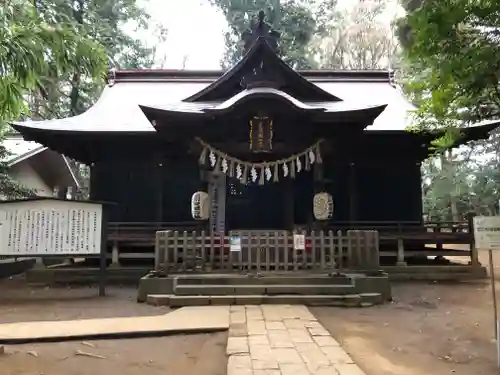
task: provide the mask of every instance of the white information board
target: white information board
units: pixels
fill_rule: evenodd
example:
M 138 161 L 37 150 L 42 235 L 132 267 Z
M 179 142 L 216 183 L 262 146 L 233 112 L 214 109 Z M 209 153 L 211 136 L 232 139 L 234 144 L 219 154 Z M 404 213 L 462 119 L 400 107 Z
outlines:
M 476 248 L 480 249 L 491 250 L 500 250 L 500 216 L 478 216 L 474 218 L 474 233 Z
M 230 251 L 235 252 L 239 252 L 242 250 L 241 237 L 239 236 L 231 236 L 230 239 Z
M 293 235 L 294 249 L 297 250 L 305 250 L 305 235 L 301 234 L 295 234 Z
M 78 201 L 70 201 L 51 199 L 30 200 L 9 202 L 0 204 L 0 255 L 15 256 L 72 255 L 92 255 L 101 253 L 102 204 Z

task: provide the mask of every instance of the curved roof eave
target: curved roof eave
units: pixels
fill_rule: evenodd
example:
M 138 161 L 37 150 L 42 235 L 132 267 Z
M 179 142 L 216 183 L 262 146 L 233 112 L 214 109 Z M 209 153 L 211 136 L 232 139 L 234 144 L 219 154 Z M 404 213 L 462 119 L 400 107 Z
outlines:
M 500 127 L 500 120 L 487 120 L 474 125 L 460 129 L 461 136 L 453 147 L 459 146 L 472 141 L 484 140 L 490 138 L 491 132 Z
M 195 94 L 183 100 L 186 102 L 197 102 L 209 100 L 211 94 L 218 90 L 224 91 L 223 85 L 227 83 L 241 72 L 258 53 L 262 53 L 266 57 L 274 59 L 279 65 L 285 74 L 286 74 L 290 77 L 294 77 L 305 88 L 314 93 L 323 100 L 339 101 L 343 100 L 333 94 L 328 92 L 313 84 L 292 68 L 281 59 L 267 42 L 264 38 L 258 38 L 256 42 L 252 45 L 248 51 L 236 65 L 235 65 L 214 82 Z
M 8 122 L 18 131 L 22 128 L 29 128 L 52 131 L 89 132 L 146 132 L 150 131 L 155 132 L 154 128 L 137 105 L 133 100 L 122 95 L 112 95 L 117 86 L 106 86 L 95 104 L 82 114 L 67 118 L 37 121 L 30 120 L 21 122 L 17 121 Z
M 320 113 L 327 114 L 337 114 L 360 113 L 373 111 L 377 112 L 377 116 L 385 110 L 388 104 L 368 104 L 345 102 L 303 102 L 279 90 L 271 88 L 252 88 L 241 92 L 233 97 L 221 103 L 180 103 L 155 106 L 149 105 L 139 105 L 148 118 L 161 115 L 172 116 L 185 115 L 189 115 L 193 117 L 203 117 L 226 113 L 232 110 L 246 101 L 257 99 L 277 99 L 284 102 L 292 108 L 299 111 Z

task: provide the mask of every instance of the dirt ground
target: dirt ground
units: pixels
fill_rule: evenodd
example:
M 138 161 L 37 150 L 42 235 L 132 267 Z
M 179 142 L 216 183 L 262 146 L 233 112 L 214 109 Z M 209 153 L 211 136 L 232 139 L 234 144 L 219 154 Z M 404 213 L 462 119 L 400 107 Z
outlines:
M 383 306 L 363 309 L 313 308 L 313 312 L 341 343 L 368 375 L 420 375 L 424 374 L 491 375 L 497 373 L 490 284 L 486 281 L 447 284 L 443 283 L 405 283 L 393 285 L 394 302 Z M 176 336 L 154 339 L 119 340 L 10 346 L 6 348 L 8 354 L 0 357 L 0 375 L 97 375 L 114 373 L 147 375 L 188 373 L 212 375 L 225 373 L 226 360 L 225 356 L 226 334 Z M 164 314 L 169 310 L 135 303 L 136 289 L 111 288 L 109 297 L 99 299 L 95 288 L 58 289 L 46 288 L 28 288 L 22 280 L 0 281 L 0 323 L 33 320 L 58 320 L 102 317 Z M 77 350 L 102 356 L 106 359 L 75 355 Z M 496 273 L 500 276 L 500 253 L 495 260 Z M 487 252 L 481 252 L 480 259 L 483 265 L 487 265 Z
M 0 355 L 0 375 L 107 375 L 111 374 L 132 375 L 175 375 L 179 374 L 208 375 L 224 375 L 226 371 L 226 352 L 227 333 L 182 335 L 159 338 L 117 340 L 83 341 L 6 346 L 6 355 Z M 96 288 L 63 289 L 59 288 L 27 288 L 22 280 L 0 280 L 0 323 L 39 320 L 61 320 L 109 317 L 166 314 L 169 310 L 165 308 L 156 308 L 135 302 L 136 290 L 130 289 L 110 288 L 110 297 L 98 298 Z
M 494 330 L 491 285 L 486 281 L 447 284 L 439 283 L 406 283 L 393 285 L 394 302 L 383 306 L 364 309 L 352 309 L 316 308 L 312 310 L 321 322 L 341 343 L 367 375 L 420 375 L 424 374 L 441 375 L 449 374 L 464 375 L 490 375 L 500 373 L 496 366 L 496 350 L 494 340 Z M 496 276 L 500 276 L 500 254 L 497 254 L 494 265 Z M 480 252 L 480 260 L 483 265 L 488 266 L 488 256 L 486 252 Z M 500 290 L 500 281 L 497 281 L 497 290 Z

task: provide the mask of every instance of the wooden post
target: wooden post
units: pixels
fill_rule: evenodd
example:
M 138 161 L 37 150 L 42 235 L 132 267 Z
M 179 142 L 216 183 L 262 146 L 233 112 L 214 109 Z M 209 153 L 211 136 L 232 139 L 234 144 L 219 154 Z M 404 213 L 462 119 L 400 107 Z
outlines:
M 399 266 L 407 266 L 407 264 L 405 260 L 404 247 L 404 243 L 403 238 L 398 238 L 397 243 L 397 261 L 396 265 Z
M 403 231 L 400 223 L 398 223 L 397 229 L 398 227 L 397 252 L 397 261 L 396 265 L 399 266 L 407 266 L 407 264 L 405 260 L 405 251 L 404 246 Z
M 163 192 L 164 188 L 163 177 L 163 171 L 164 159 L 162 155 L 157 155 L 155 161 L 155 173 L 157 189 L 157 204 L 156 221 L 159 223 L 163 221 Z
M 349 163 L 349 176 L 348 180 L 349 192 L 349 221 L 351 225 L 356 221 L 357 217 L 357 183 L 356 166 L 354 162 Z
M 112 259 L 110 267 L 118 267 L 120 266 L 119 251 L 119 246 L 118 241 L 113 241 L 112 248 Z
M 325 190 L 324 181 L 324 163 L 319 164 L 315 163 L 313 166 L 313 176 L 314 186 L 313 195 L 321 192 Z M 314 225 L 315 229 L 323 230 L 327 225 L 329 221 L 317 221 L 314 217 Z
M 479 258 L 478 257 L 478 253 L 475 242 L 474 233 L 474 217 L 477 215 L 473 212 L 469 212 L 467 215 L 468 229 L 469 233 L 469 237 L 470 255 L 471 259 L 470 264 L 473 266 L 480 266 Z
M 101 248 L 99 257 L 100 261 L 99 282 L 98 293 L 100 298 L 106 296 L 107 272 L 107 230 L 109 213 L 108 211 L 109 207 L 104 204 L 102 207 L 102 216 L 101 239 Z
M 294 187 L 292 178 L 287 178 L 284 183 L 285 192 L 284 196 L 285 202 L 285 207 L 284 211 L 285 217 L 285 225 L 288 230 L 293 230 L 295 222 L 294 213 Z
M 43 258 L 39 257 L 36 257 L 35 259 L 35 263 L 33 267 L 35 269 L 41 269 L 45 268 L 45 264 L 43 262 Z
M 438 236 L 442 231 L 442 227 L 440 222 L 439 221 L 434 229 L 434 233 L 436 240 L 436 250 L 439 251 L 443 251 L 443 244 L 439 238 Z

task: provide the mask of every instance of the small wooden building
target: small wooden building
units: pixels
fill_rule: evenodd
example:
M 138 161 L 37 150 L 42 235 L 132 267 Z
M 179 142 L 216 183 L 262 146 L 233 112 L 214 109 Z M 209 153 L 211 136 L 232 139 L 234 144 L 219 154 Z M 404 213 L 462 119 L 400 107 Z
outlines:
M 198 223 L 218 233 L 242 229 L 292 230 L 297 227 L 355 226 L 359 223 L 407 222 L 422 223 L 421 162 L 429 157 L 431 142 L 442 135 L 438 132 L 411 132 L 404 130 L 409 123 L 408 112 L 412 108 L 392 82 L 391 72 L 385 71 L 296 71 L 282 61 L 278 55 L 279 36 L 262 19 L 243 35 L 246 50 L 240 62 L 227 72 L 155 70 L 125 70 L 111 71 L 108 84 L 97 103 L 82 115 L 63 119 L 21 122 L 12 124 L 27 140 L 33 140 L 65 155 L 91 166 L 91 200 L 117 202 L 110 222 L 168 223 L 188 226 L 195 222 L 191 210 L 193 192 L 208 191 L 211 202 L 210 220 Z M 329 193 L 333 199 L 332 216 L 321 223 L 313 216 L 313 195 L 320 192 Z M 464 129 L 457 145 L 487 137 L 497 123 Z

